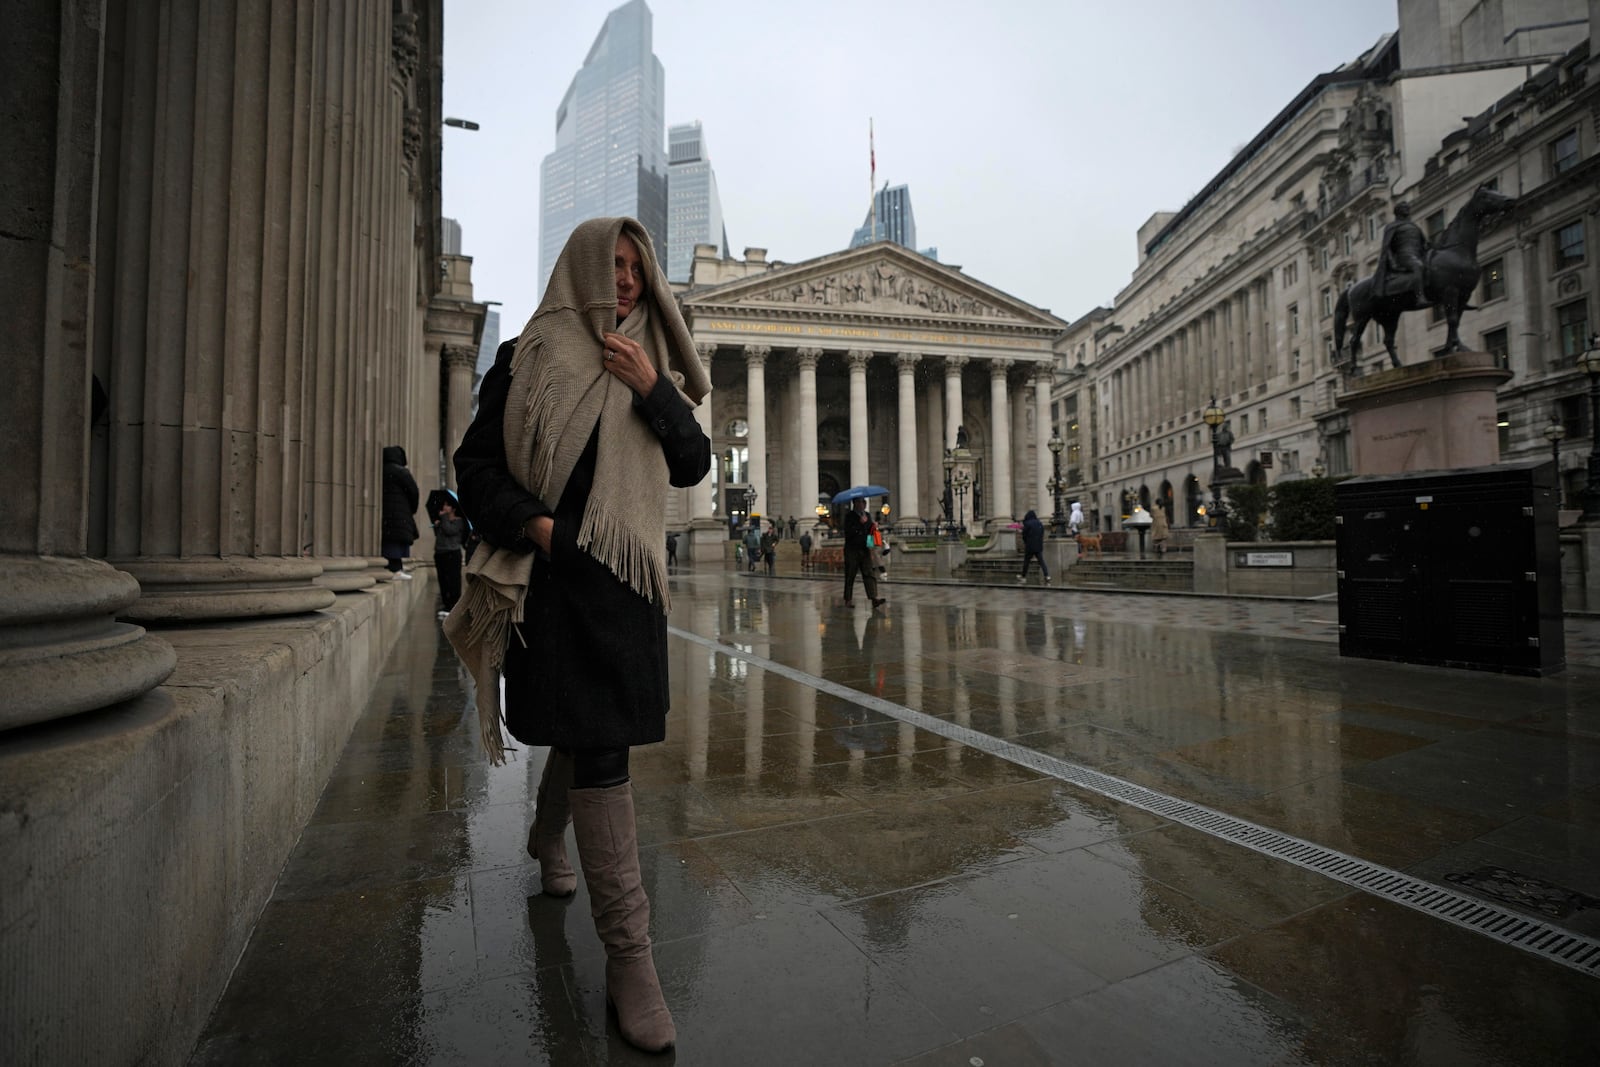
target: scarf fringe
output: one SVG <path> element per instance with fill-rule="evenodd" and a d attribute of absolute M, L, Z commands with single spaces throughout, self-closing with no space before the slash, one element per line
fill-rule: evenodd
<path fill-rule="evenodd" d="M 661 608 L 663 615 L 670 611 L 670 598 L 663 558 L 615 516 L 602 514 L 595 508 L 591 507 L 586 510 L 577 538 L 579 546 L 604 565 L 633 590 Z M 664 526 L 660 541 L 665 539 Z"/>

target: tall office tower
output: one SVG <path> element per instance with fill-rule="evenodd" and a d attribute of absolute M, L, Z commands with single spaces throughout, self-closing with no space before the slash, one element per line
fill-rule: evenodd
<path fill-rule="evenodd" d="M 701 124 L 697 122 L 670 127 L 668 131 L 668 240 L 667 271 L 670 282 L 689 282 L 694 246 L 700 243 L 719 244 L 723 258 L 728 256 L 727 240 L 715 173 L 708 159 Z"/>
<path fill-rule="evenodd" d="M 493 365 L 501 341 L 500 332 L 500 313 L 497 307 L 489 307 L 485 314 L 484 326 L 478 356 L 475 364 L 472 409 L 472 414 L 476 415 L 481 382 Z"/>
<path fill-rule="evenodd" d="M 541 171 L 540 294 L 566 241 L 578 223 L 596 216 L 633 215 L 645 226 L 658 250 L 667 248 L 667 168 L 663 142 L 664 120 L 664 69 L 652 51 L 652 14 L 644 0 L 632 0 L 611 12 L 561 102 L 556 115 L 556 148 L 543 160 Z"/>
<path fill-rule="evenodd" d="M 855 231 L 850 242 L 852 248 L 876 241 L 888 240 L 916 251 L 916 229 L 908 185 L 881 188 L 874 196 L 876 211 L 876 233 L 873 232 L 873 213 L 870 209 L 861 227 Z"/>
<path fill-rule="evenodd" d="M 441 217 L 441 253 L 449 255 L 460 255 L 462 244 L 462 229 L 459 221 L 448 217 Z"/>

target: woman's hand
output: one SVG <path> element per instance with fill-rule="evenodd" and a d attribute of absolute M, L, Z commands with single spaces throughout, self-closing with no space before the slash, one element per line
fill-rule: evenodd
<path fill-rule="evenodd" d="M 658 372 L 640 344 L 615 332 L 605 332 L 603 336 L 604 348 L 602 356 L 604 368 L 642 397 L 648 395 L 658 382 Z"/>
<path fill-rule="evenodd" d="M 547 514 L 529 519 L 524 525 L 523 530 L 524 534 L 532 540 L 541 552 L 547 557 L 551 555 L 551 545 L 554 523 L 553 518 Z"/>

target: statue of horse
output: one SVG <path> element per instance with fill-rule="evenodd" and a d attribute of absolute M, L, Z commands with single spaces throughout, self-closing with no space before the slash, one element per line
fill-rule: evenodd
<path fill-rule="evenodd" d="M 1441 305 L 1445 310 L 1448 326 L 1446 353 L 1463 349 L 1458 332 L 1460 317 L 1478 283 L 1480 270 L 1476 255 L 1480 226 L 1486 217 L 1512 209 L 1515 199 L 1481 185 L 1456 215 L 1427 254 L 1424 271 L 1425 302 L 1419 304 L 1411 291 L 1385 295 L 1376 294 L 1373 277 L 1364 278 L 1349 286 L 1340 296 L 1335 309 L 1334 328 L 1335 351 L 1343 354 L 1346 330 L 1349 324 L 1351 340 L 1348 358 L 1341 368 L 1346 375 L 1354 373 L 1360 362 L 1363 332 L 1370 321 L 1376 320 L 1382 328 L 1384 344 L 1394 367 L 1402 366 L 1394 345 L 1395 332 L 1401 313 Z"/>

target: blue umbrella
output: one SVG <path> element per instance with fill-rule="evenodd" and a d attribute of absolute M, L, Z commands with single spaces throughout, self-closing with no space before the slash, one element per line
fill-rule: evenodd
<path fill-rule="evenodd" d="M 832 502 L 835 506 L 849 502 L 859 498 L 866 498 L 889 495 L 889 490 L 881 486 L 871 485 L 854 486 L 835 495 Z"/>

